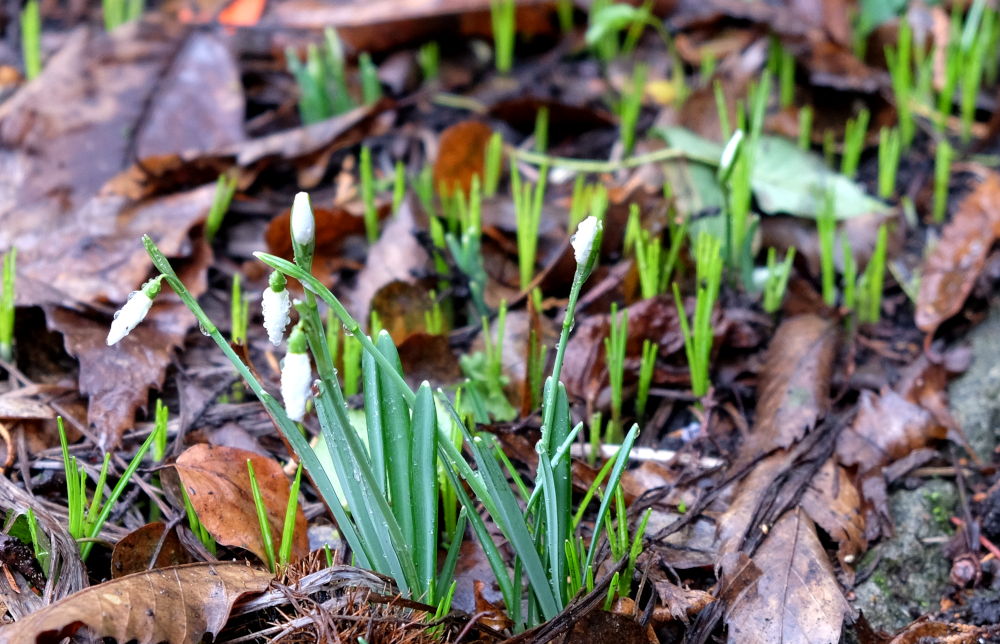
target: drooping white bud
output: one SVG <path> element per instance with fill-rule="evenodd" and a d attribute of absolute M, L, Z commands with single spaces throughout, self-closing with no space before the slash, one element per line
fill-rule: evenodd
<path fill-rule="evenodd" d="M 576 261 L 579 265 L 586 266 L 590 259 L 593 250 L 594 242 L 603 227 L 602 222 L 597 218 L 593 216 L 589 216 L 579 224 L 576 232 L 571 239 Z"/>
<path fill-rule="evenodd" d="M 275 271 L 271 276 L 269 285 L 263 292 L 261 302 L 264 327 L 267 332 L 270 342 L 276 346 L 281 343 L 285 329 L 289 322 L 289 314 L 291 306 L 289 293 L 285 286 L 286 280 L 280 272 Z"/>
<path fill-rule="evenodd" d="M 301 421 L 305 415 L 306 405 L 310 395 L 313 381 L 310 362 L 306 349 L 306 343 L 304 334 L 299 327 L 296 327 L 289 338 L 288 345 L 288 351 L 282 364 L 280 389 L 286 412 L 290 420 Z"/>
<path fill-rule="evenodd" d="M 742 146 L 744 139 L 744 132 L 738 128 L 732 135 L 725 146 L 721 155 L 719 164 L 718 173 L 723 180 L 727 180 L 731 173 L 738 153 Z"/>
<path fill-rule="evenodd" d="M 292 237 L 298 245 L 307 246 L 313 242 L 315 235 L 315 226 L 314 217 L 308 194 L 304 192 L 299 192 L 295 196 L 291 210 L 290 224 Z"/>
<path fill-rule="evenodd" d="M 108 346 L 116 344 L 131 332 L 146 316 L 151 308 L 154 298 L 159 294 L 161 286 L 161 278 L 154 278 L 145 284 L 141 290 L 132 292 L 123 307 L 115 313 L 106 341 Z"/>

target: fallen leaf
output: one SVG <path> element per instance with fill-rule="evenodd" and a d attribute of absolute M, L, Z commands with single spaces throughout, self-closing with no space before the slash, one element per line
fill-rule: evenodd
<path fill-rule="evenodd" d="M 383 327 L 390 335 L 397 346 L 401 344 L 411 335 L 426 332 L 426 314 L 432 313 L 433 303 L 426 289 L 416 284 L 396 280 L 388 283 L 376 291 L 370 302 L 370 312 L 378 314 Z"/>
<path fill-rule="evenodd" d="M 933 334 L 944 321 L 959 312 L 984 266 L 987 255 L 1000 233 L 1000 175 L 992 171 L 981 184 L 961 202 L 954 216 L 943 229 L 940 240 L 924 263 L 916 306 L 915 319 L 917 327 L 926 333 Z"/>
<path fill-rule="evenodd" d="M 140 527 L 119 540 L 112 551 L 111 566 L 112 577 L 116 579 L 131 574 L 153 569 L 161 569 L 191 563 L 191 556 L 184 547 L 177 535 L 176 530 L 172 529 L 164 536 L 166 525 L 162 522 L 153 522 Z"/>
<path fill-rule="evenodd" d="M 742 454 L 743 458 L 753 458 L 777 448 L 788 448 L 810 431 L 829 409 L 829 391 L 833 362 L 838 341 L 837 327 L 831 322 L 816 315 L 806 314 L 786 319 L 777 329 L 768 349 L 758 384 L 758 401 L 755 420 L 748 445 Z"/>
<path fill-rule="evenodd" d="M 479 176 L 481 181 L 484 170 L 486 149 L 493 132 L 487 125 L 478 121 L 463 121 L 449 127 L 441 133 L 439 140 L 439 151 L 433 167 L 434 188 L 444 197 L 451 195 L 457 189 L 467 196 L 470 192 L 473 176 Z"/>
<path fill-rule="evenodd" d="M 87 628 L 93 636 L 112 638 L 120 642 L 136 641 L 140 644 L 199 642 L 207 632 L 216 636 L 225 624 L 234 603 L 248 594 L 264 592 L 273 576 L 268 572 L 236 562 L 218 562 L 213 564 L 199 563 L 133 574 L 83 590 L 0 629 L 0 643 L 22 644 L 26 642 L 53 643 Z"/>
<path fill-rule="evenodd" d="M 418 332 L 408 336 L 397 348 L 402 366 L 408 382 L 417 385 L 426 379 L 432 386 L 442 386 L 455 383 L 461 376 L 460 365 L 445 335 L 434 335 Z"/>
<path fill-rule="evenodd" d="M 747 644 L 779 642 L 801 642 L 837 644 L 840 640 L 842 625 L 851 609 L 843 594 L 812 522 L 803 510 L 797 509 L 785 513 L 771 528 L 752 560 L 763 573 L 757 582 L 728 606 L 725 619 L 729 630 L 728 642 Z"/>
<path fill-rule="evenodd" d="M 716 600 L 710 593 L 701 590 L 685 588 L 676 585 L 665 579 L 661 579 L 654 582 L 654 588 L 661 602 L 667 610 L 672 619 L 681 621 L 686 624 L 709 604 Z"/>
<path fill-rule="evenodd" d="M 857 558 L 867 548 L 867 540 L 865 536 L 865 521 L 861 509 L 861 497 L 846 469 L 838 465 L 831 459 L 826 462 L 810 483 L 801 500 L 801 507 L 813 521 L 836 541 L 838 546 L 837 556 L 845 572 L 851 570 Z"/>
<path fill-rule="evenodd" d="M 189 448 L 176 459 L 175 468 L 197 514 L 200 521 L 218 542 L 224 545 L 235 546 L 251 551 L 263 561 L 267 560 L 261 537 L 259 524 L 251 491 L 247 460 L 252 461 L 269 523 L 276 553 L 279 547 L 290 488 L 288 479 L 279 463 L 255 453 L 235 448 L 199 444 Z M 299 504 L 293 537 L 292 560 L 302 557 L 308 553 L 307 525 L 302 508 Z"/>

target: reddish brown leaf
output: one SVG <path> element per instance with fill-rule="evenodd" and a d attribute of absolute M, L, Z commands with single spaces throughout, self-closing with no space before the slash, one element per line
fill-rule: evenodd
<path fill-rule="evenodd" d="M 443 335 L 431 335 L 424 333 L 413 333 L 398 346 L 399 357 L 408 381 L 414 385 L 426 380 L 436 386 L 454 383 L 461 377 L 461 371 L 459 363 L 451 348 L 447 337 Z"/>
<path fill-rule="evenodd" d="M 810 518 L 838 543 L 838 557 L 844 570 L 850 570 L 858 555 L 862 553 L 868 545 L 865 536 L 865 521 L 861 509 L 861 499 L 858 491 L 845 469 L 828 460 L 813 479 L 802 497 L 801 505 Z"/>
<path fill-rule="evenodd" d="M 377 313 L 384 329 L 390 334 L 395 344 L 400 345 L 407 338 L 415 333 L 422 333 L 426 331 L 425 314 L 432 312 L 433 304 L 426 289 L 416 284 L 396 280 L 388 283 L 376 291 L 370 303 L 371 312 Z"/>
<path fill-rule="evenodd" d="M 262 561 L 267 561 L 251 491 L 247 460 L 252 461 L 261 494 L 267 513 L 275 550 L 279 547 L 290 488 L 289 481 L 278 462 L 255 453 L 235 448 L 199 444 L 188 449 L 178 457 L 175 467 L 200 521 L 219 543 L 243 548 L 256 554 Z M 295 524 L 292 559 L 300 558 L 308 553 L 307 525 L 300 505 Z"/>
<path fill-rule="evenodd" d="M 762 573 L 757 582 L 727 607 L 726 620 L 729 630 L 729 641 L 748 644 L 780 642 L 838 643 L 840 639 L 842 624 L 851 609 L 843 595 L 825 551 L 817 536 L 814 524 L 801 508 L 784 514 L 771 529 L 752 559 Z"/>
<path fill-rule="evenodd" d="M 963 200 L 951 221 L 944 227 L 940 241 L 925 261 L 915 313 L 916 326 L 926 333 L 933 333 L 938 326 L 961 309 L 984 265 L 989 250 L 1000 233 L 1000 175 L 991 172 L 981 184 Z"/>
<path fill-rule="evenodd" d="M 161 521 L 142 526 L 124 537 L 116 544 L 112 553 L 111 569 L 112 577 L 117 578 L 151 569 L 157 569 L 178 566 L 192 562 L 190 555 L 181 543 L 175 529 L 164 535 L 166 525 Z M 154 553 L 156 557 L 153 562 Z"/>
<path fill-rule="evenodd" d="M 470 191 L 473 177 L 479 175 L 481 180 L 484 168 L 486 148 L 493 131 L 486 125 L 478 121 L 463 121 L 451 126 L 440 134 L 438 155 L 433 168 L 434 187 L 443 196 L 451 195 L 457 188 L 467 195 Z"/>

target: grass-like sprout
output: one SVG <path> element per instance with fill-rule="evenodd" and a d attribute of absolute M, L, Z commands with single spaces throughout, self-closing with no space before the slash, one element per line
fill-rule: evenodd
<path fill-rule="evenodd" d="M 275 567 L 276 559 L 274 545 L 267 513 L 267 509 L 263 500 L 251 459 L 247 459 L 246 463 L 247 467 L 252 497 L 258 521 L 262 544 L 265 555 L 265 563 L 269 571 L 273 573 L 276 571 Z"/>
<path fill-rule="evenodd" d="M 185 488 L 181 486 L 182 497 L 189 528 L 208 552 L 214 556 L 217 551 L 217 544 L 214 538 L 203 525 L 198 517 Z"/>
<path fill-rule="evenodd" d="M 862 323 L 877 323 L 881 316 L 881 306 L 887 256 L 887 243 L 888 231 L 884 223 L 879 229 L 875 247 L 870 260 L 860 279 L 858 318 Z"/>
<path fill-rule="evenodd" d="M 701 233 L 696 240 L 694 249 L 696 268 L 696 281 L 697 285 L 694 317 L 689 321 L 681 294 L 676 282 L 672 286 L 684 341 L 686 354 L 691 378 L 692 391 L 695 396 L 701 397 L 707 394 L 710 387 L 709 371 L 711 351 L 714 337 L 711 322 L 712 312 L 720 291 L 723 263 L 720 240 L 709 233 Z"/>
<path fill-rule="evenodd" d="M 104 497 L 111 454 L 106 452 L 93 496 L 88 503 L 86 487 L 87 473 L 77 462 L 76 457 L 70 455 L 62 417 L 58 417 L 57 422 L 67 489 L 68 524 L 67 529 L 73 538 L 80 541 L 80 555 L 84 561 L 88 558 L 97 537 L 108 519 L 113 508 L 155 439 L 155 435 L 151 433 L 138 449 L 105 501 Z"/>
<path fill-rule="evenodd" d="M 635 408 L 637 417 L 641 419 L 645 416 L 649 394 L 654 373 L 659 346 L 648 339 L 644 339 L 643 342 L 639 374 L 638 378 Z"/>
<path fill-rule="evenodd" d="M 206 241 L 212 243 L 228 211 L 237 187 L 237 178 L 224 173 L 218 177 L 212 203 L 206 220 L 204 232 Z"/>
<path fill-rule="evenodd" d="M 502 74 L 508 73 L 513 65 L 515 39 L 516 35 L 516 0 L 491 0 L 490 6 L 492 31 L 493 33 L 496 70 Z"/>
<path fill-rule="evenodd" d="M 717 67 L 718 60 L 714 52 L 710 50 L 706 50 L 703 54 L 700 61 L 698 74 L 701 82 L 707 84 L 713 77 Z"/>
<path fill-rule="evenodd" d="M 810 150 L 812 142 L 813 110 L 812 105 L 805 105 L 799 109 L 798 116 L 799 131 L 798 132 L 798 145 L 801 150 Z"/>
<path fill-rule="evenodd" d="M 937 113 L 935 121 L 935 126 L 939 133 L 944 131 L 948 118 L 951 114 L 956 90 L 958 85 L 963 56 L 960 46 L 956 38 L 950 39 L 945 51 L 945 73 L 940 92 L 937 96 Z"/>
<path fill-rule="evenodd" d="M 541 106 L 536 113 L 534 132 L 534 147 L 537 152 L 544 154 L 548 148 L 549 128 L 549 110 L 547 106 Z"/>
<path fill-rule="evenodd" d="M 621 425 L 624 378 L 624 366 L 628 336 L 628 310 L 623 310 L 619 312 L 617 303 L 612 303 L 609 321 L 609 334 L 604 340 L 607 367 L 611 396 L 611 421 L 608 426 L 605 436 L 605 442 L 616 443 L 621 440 Z"/>
<path fill-rule="evenodd" d="M 295 522 L 298 506 L 298 497 L 301 484 L 302 465 L 300 463 L 296 469 L 296 474 L 290 487 L 289 494 L 289 498 L 283 523 L 283 527 L 278 554 L 277 563 L 278 567 L 285 567 L 291 562 L 291 549 L 293 545 Z"/>
<path fill-rule="evenodd" d="M 230 312 L 230 341 L 234 344 L 241 345 L 246 343 L 248 335 L 249 309 L 249 300 L 242 294 L 241 278 L 239 273 L 235 273 L 232 278 Z"/>
<path fill-rule="evenodd" d="M 907 20 L 901 20 L 899 26 L 898 37 L 896 46 L 886 46 L 885 55 L 890 74 L 902 147 L 907 149 L 912 142 L 916 128 L 911 102 L 914 88 L 912 68 L 913 61 L 912 50 L 912 31 Z"/>
<path fill-rule="evenodd" d="M 867 131 L 870 118 L 870 111 L 866 108 L 862 108 L 856 118 L 848 119 L 845 129 L 841 163 L 841 173 L 851 178 L 856 174 L 861 155 L 864 148 Z"/>
<path fill-rule="evenodd" d="M 372 245 L 378 240 L 379 230 L 378 213 L 375 202 L 375 182 L 370 147 L 362 146 L 360 154 L 359 170 L 360 174 L 360 186 L 364 210 L 363 214 L 367 240 Z"/>
<path fill-rule="evenodd" d="M 497 192 L 500 180 L 503 163 L 503 140 L 502 135 L 498 132 L 494 132 L 491 136 L 486 146 L 483 181 L 483 193 L 485 197 L 490 198 L 494 197 Z"/>
<path fill-rule="evenodd" d="M 548 171 L 544 165 L 540 170 L 538 183 L 534 185 L 528 182 L 522 182 L 518 171 L 512 159 L 511 176 L 511 189 L 513 197 L 517 228 L 518 262 L 521 288 L 527 288 L 534 277 L 538 238 L 538 233 L 546 188 Z"/>
<path fill-rule="evenodd" d="M 878 193 L 881 198 L 890 198 L 895 192 L 898 169 L 902 150 L 902 137 L 899 128 L 883 128 L 880 131 L 878 157 Z"/>
<path fill-rule="evenodd" d="M 818 238 L 819 238 L 822 296 L 825 304 L 831 307 L 835 305 L 837 297 L 835 259 L 834 254 L 837 225 L 832 194 L 827 193 L 824 198 L 823 203 L 816 220 Z"/>
<path fill-rule="evenodd" d="M 417 52 L 417 61 L 420 68 L 424 82 L 431 82 L 438 79 L 440 71 L 440 49 L 437 42 L 428 42 L 421 46 Z"/>
<path fill-rule="evenodd" d="M 110 32 L 120 25 L 140 18 L 145 8 L 145 0 L 102 0 L 102 4 L 103 18 L 106 31 Z"/>
<path fill-rule="evenodd" d="M 557 0 L 556 5 L 557 15 L 561 31 L 565 33 L 572 32 L 574 25 L 574 4 L 573 0 Z"/>
<path fill-rule="evenodd" d="M 433 171 L 430 165 L 426 165 L 411 179 L 411 188 L 417 196 L 421 206 L 425 212 L 432 221 L 437 219 L 437 210 L 435 203 L 433 180 Z"/>
<path fill-rule="evenodd" d="M 935 153 L 934 180 L 933 205 L 933 219 L 935 223 L 943 223 L 947 210 L 947 206 L 949 183 L 951 172 L 951 166 L 954 154 L 952 147 L 946 139 L 942 139 L 938 144 Z"/>
<path fill-rule="evenodd" d="M 378 76 L 378 68 L 372 60 L 370 54 L 363 52 L 358 56 L 358 64 L 363 102 L 367 105 L 377 102 L 383 95 L 381 83 Z"/>
<path fill-rule="evenodd" d="M 788 249 L 783 260 L 778 263 L 775 248 L 769 247 L 767 258 L 767 276 L 763 291 L 763 307 L 766 312 L 773 314 L 780 309 L 785 295 L 796 251 L 794 247 Z"/>
<path fill-rule="evenodd" d="M 795 84 L 795 57 L 777 38 L 772 38 L 767 67 L 769 74 L 779 79 L 779 105 L 783 109 L 791 106 L 794 102 Z"/>
<path fill-rule="evenodd" d="M 301 119 L 306 124 L 317 122 L 348 111 L 356 106 L 346 87 L 346 63 L 342 44 L 334 28 L 327 28 L 324 33 L 324 41 L 321 47 L 312 44 L 308 47 L 305 61 L 301 60 L 295 50 L 291 48 L 285 49 L 288 68 L 296 80 L 300 94 L 298 106 Z"/>
<path fill-rule="evenodd" d="M 301 463 L 298 467 L 295 478 L 289 490 L 289 496 L 283 521 L 281 538 L 276 550 L 267 511 L 251 459 L 247 459 L 247 465 L 252 497 L 261 535 L 261 541 L 266 559 L 265 563 L 270 572 L 275 573 L 290 562 L 292 545 L 294 537 L 295 522 L 298 504 L 298 493 L 301 481 Z"/>
<path fill-rule="evenodd" d="M 635 244 L 635 256 L 640 285 L 640 293 L 644 299 L 649 299 L 665 292 L 678 259 L 683 240 L 686 235 L 686 222 L 677 225 L 671 224 L 670 235 L 670 244 L 667 249 L 663 249 L 661 238 L 657 235 L 651 235 L 647 230 L 641 230 Z"/>
<path fill-rule="evenodd" d="M 13 349 L 15 313 L 15 281 L 16 259 L 16 248 L 11 248 L 3 257 L 0 279 L 0 317 L 0 359 L 9 362 L 13 360 Z"/>
<path fill-rule="evenodd" d="M 857 290 L 857 272 L 858 268 L 846 234 L 841 233 L 840 239 L 842 254 L 842 301 L 844 308 L 854 311 L 856 306 Z"/>
<path fill-rule="evenodd" d="M 570 205 L 567 231 L 572 232 L 589 214 L 603 220 L 608 204 L 607 188 L 601 183 L 586 183 L 584 175 L 580 173 L 575 180 Z"/>
<path fill-rule="evenodd" d="M 827 165 L 832 168 L 834 167 L 834 161 L 836 153 L 836 144 L 835 135 L 832 129 L 825 129 L 822 144 L 822 150 L 824 159 Z"/>
<path fill-rule="evenodd" d="M 430 290 L 428 294 L 431 304 L 430 310 L 424 312 L 424 317 L 425 329 L 428 334 L 435 335 L 442 335 L 445 331 L 445 318 L 441 302 L 434 290 Z"/>
<path fill-rule="evenodd" d="M 992 31 L 996 22 L 996 12 L 990 11 L 983 14 L 981 27 L 977 32 L 971 48 L 967 51 L 967 55 L 962 68 L 960 96 L 961 134 L 962 142 L 968 142 L 971 137 L 971 127 L 975 117 L 976 103 L 982 83 L 986 56 L 996 56 L 996 49 L 988 51 Z"/>
<path fill-rule="evenodd" d="M 647 69 L 646 65 L 640 63 L 635 65 L 629 90 L 622 97 L 619 118 L 620 118 L 619 131 L 625 154 L 631 154 L 636 140 L 636 132 L 646 86 Z"/>
<path fill-rule="evenodd" d="M 609 587 L 604 606 L 604 610 L 610 610 L 615 597 L 628 597 L 631 593 L 631 586 L 636 560 L 642 549 L 642 542 L 652 510 L 651 508 L 645 511 L 633 537 L 629 536 L 627 512 L 625 508 L 624 493 L 619 486 L 615 491 L 615 504 L 616 524 L 614 528 L 608 523 L 606 527 L 608 540 L 613 559 L 620 560 L 627 557 L 627 563 L 624 571 L 620 574 L 616 572 Z"/>
<path fill-rule="evenodd" d="M 732 136 L 732 131 L 729 120 L 729 112 L 725 97 L 724 90 L 720 80 L 716 80 L 713 85 L 713 92 L 722 138 L 727 140 Z"/>
<path fill-rule="evenodd" d="M 547 351 L 546 345 L 542 343 L 537 328 L 530 326 L 527 350 L 526 370 L 528 401 L 528 408 L 535 409 L 541 403 L 541 389 L 543 381 L 545 362 Z M 534 304 L 535 300 L 540 299 L 542 293 L 536 287 L 530 299 L 533 309 L 537 311 L 540 307 Z"/>
<path fill-rule="evenodd" d="M 38 76 L 41 71 L 41 18 L 38 0 L 28 0 L 21 11 L 20 19 L 22 54 L 24 62 L 25 76 L 29 80 Z"/>

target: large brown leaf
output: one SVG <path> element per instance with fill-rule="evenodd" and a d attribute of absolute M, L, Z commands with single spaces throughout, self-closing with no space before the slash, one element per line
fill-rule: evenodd
<path fill-rule="evenodd" d="M 752 458 L 776 448 L 788 448 L 810 431 L 829 409 L 829 390 L 833 361 L 838 339 L 837 327 L 830 321 L 816 315 L 804 314 L 787 319 L 777 329 L 769 347 L 758 387 L 759 402 L 749 444 L 742 456 Z"/>
<path fill-rule="evenodd" d="M 729 642 L 743 644 L 782 642 L 836 643 L 840 641 L 842 622 L 851 609 L 841 591 L 834 572 L 812 522 L 803 510 L 797 509 L 784 514 L 771 529 L 752 560 L 763 573 L 755 585 L 751 586 L 729 606 L 726 616 Z"/>
<path fill-rule="evenodd" d="M 0 629 L 0 644 L 48 643 L 58 642 L 85 627 L 96 637 L 109 637 L 121 642 L 136 641 L 140 644 L 199 642 L 206 633 L 217 634 L 225 624 L 234 603 L 245 594 L 264 592 L 272 578 L 271 573 L 236 562 L 221 562 L 213 564 L 199 563 L 133 574 L 84 590 Z"/>
<path fill-rule="evenodd" d="M 290 488 L 289 482 L 279 463 L 255 453 L 235 448 L 199 444 L 188 449 L 178 457 L 175 467 L 200 521 L 219 543 L 243 548 L 256 554 L 262 561 L 267 561 L 251 490 L 247 460 L 252 462 L 267 514 L 275 549 L 279 547 Z M 307 523 L 300 505 L 296 517 L 292 551 L 293 560 L 308 554 Z"/>
<path fill-rule="evenodd" d="M 915 312 L 916 326 L 926 333 L 933 333 L 942 323 L 960 310 L 984 266 L 988 252 L 1000 234 L 1000 175 L 990 172 L 981 184 L 963 200 L 953 218 L 943 229 L 941 239 L 925 262 Z"/>

